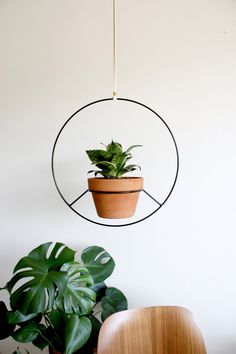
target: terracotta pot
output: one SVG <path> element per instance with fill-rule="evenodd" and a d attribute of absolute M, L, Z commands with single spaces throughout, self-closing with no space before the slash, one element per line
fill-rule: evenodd
<path fill-rule="evenodd" d="M 128 218 L 134 215 L 136 208 L 140 192 L 143 188 L 143 177 L 125 177 L 127 178 L 116 179 L 94 178 L 88 178 L 88 189 L 92 194 L 98 216 L 102 218 L 115 219 Z"/>

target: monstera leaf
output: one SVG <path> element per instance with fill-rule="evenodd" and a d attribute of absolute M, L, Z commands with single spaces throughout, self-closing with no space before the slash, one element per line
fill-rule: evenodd
<path fill-rule="evenodd" d="M 15 325 L 10 323 L 8 315 L 9 313 L 5 304 L 3 301 L 0 301 L 0 340 L 3 339 L 4 339 L 11 335 L 14 330 L 15 326 Z"/>
<path fill-rule="evenodd" d="M 114 287 L 110 287 L 106 289 L 105 295 L 102 299 L 101 303 L 102 307 L 102 310 L 101 317 L 103 321 L 112 314 L 121 311 L 126 310 L 128 305 L 127 300 L 124 294 L 118 289 Z"/>
<path fill-rule="evenodd" d="M 95 284 L 96 283 L 102 282 L 106 279 L 111 275 L 114 269 L 115 265 L 115 263 L 113 259 L 108 252 L 104 250 L 104 248 L 97 246 L 92 246 L 87 248 L 82 252 L 81 257 L 85 267 L 86 267 L 93 278 Z"/>
<path fill-rule="evenodd" d="M 98 343 L 98 338 L 100 330 L 102 324 L 101 323 L 96 317 L 92 316 L 91 315 L 90 320 L 92 325 L 92 329 L 91 334 L 88 340 L 83 347 L 82 347 L 75 353 L 82 354 L 93 354 L 94 352 L 94 348 L 96 348 Z"/>
<path fill-rule="evenodd" d="M 21 312 L 17 310 L 15 311 L 9 311 L 8 314 L 9 323 L 13 324 L 17 324 L 19 325 L 33 319 L 37 322 L 37 319 L 39 323 L 40 321 L 42 316 L 38 314 L 30 314 L 26 316 L 21 313 Z"/>
<path fill-rule="evenodd" d="M 100 283 L 93 284 L 90 286 L 88 287 L 91 289 L 96 293 L 96 303 L 100 302 L 103 296 L 105 296 L 105 292 L 107 288 L 106 284 L 104 282 L 100 282 Z"/>
<path fill-rule="evenodd" d="M 11 295 L 10 299 L 13 310 L 19 310 L 22 314 L 27 315 L 33 313 L 42 313 L 52 308 L 55 300 L 55 297 L 63 295 L 68 280 L 68 276 L 67 272 L 59 271 L 60 268 L 64 263 L 73 261 L 75 252 L 61 243 L 56 243 L 50 250 L 49 248 L 52 243 L 48 242 L 34 249 L 27 257 L 23 257 L 17 264 L 14 270 L 15 275 L 13 277 L 6 286 Z M 17 289 L 18 282 L 20 282 L 20 285 Z M 25 282 L 21 283 L 23 279 Z"/>
<path fill-rule="evenodd" d="M 81 318 L 77 315 L 72 315 L 69 319 L 65 329 L 65 348 L 66 346 L 65 354 L 71 354 L 80 349 L 88 340 L 90 336 L 92 329 L 92 325 L 90 321 L 87 317 L 81 317 Z"/>
<path fill-rule="evenodd" d="M 52 326 L 56 333 L 58 337 L 63 341 L 65 328 L 68 320 L 68 315 L 65 313 L 61 311 L 53 309 L 49 314 L 48 317 Z"/>
<path fill-rule="evenodd" d="M 29 323 L 24 326 L 21 327 L 12 334 L 12 336 L 16 341 L 26 343 L 31 342 L 36 339 L 39 333 L 40 329 L 40 325 L 36 323 L 32 322 L 33 323 Z"/>
<path fill-rule="evenodd" d="M 68 280 L 66 289 L 63 295 L 58 298 L 56 302 L 58 309 L 67 313 L 67 314 L 71 314 L 75 313 L 81 316 L 90 314 L 95 303 L 96 297 L 96 292 L 89 288 L 89 285 L 93 284 L 93 279 L 88 270 L 78 262 L 73 262 L 65 264 L 61 267 L 61 271 L 67 272 L 68 276 Z"/>

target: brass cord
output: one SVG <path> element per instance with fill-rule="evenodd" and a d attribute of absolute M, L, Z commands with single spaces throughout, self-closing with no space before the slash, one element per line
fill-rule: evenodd
<path fill-rule="evenodd" d="M 113 100 L 116 100 L 117 98 L 117 47 L 116 28 L 116 0 L 113 0 Z"/>

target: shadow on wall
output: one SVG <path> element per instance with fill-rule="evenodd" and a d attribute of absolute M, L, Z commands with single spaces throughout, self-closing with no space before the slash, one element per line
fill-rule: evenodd
<path fill-rule="evenodd" d="M 226 351 L 228 353 L 232 353 L 232 354 L 236 353 L 236 341 L 231 344 L 232 345 L 227 346 Z M 224 354 L 222 352 L 222 350 L 220 354 Z"/>

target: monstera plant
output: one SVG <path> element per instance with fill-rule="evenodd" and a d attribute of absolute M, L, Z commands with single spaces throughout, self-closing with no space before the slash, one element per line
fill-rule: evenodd
<path fill-rule="evenodd" d="M 115 265 L 114 261 L 110 254 L 101 247 L 93 246 L 86 248 L 81 254 L 81 261 L 75 261 L 75 251 L 61 243 L 54 243 L 48 242 L 32 250 L 28 255 L 19 260 L 14 269 L 13 276 L 7 284 L 0 290 L 7 290 L 9 294 L 10 309 L 8 309 L 4 302 L 0 300 L 0 340 L 12 336 L 16 341 L 24 343 L 31 342 L 41 350 L 48 346 L 50 353 L 61 353 L 70 354 L 74 353 L 83 354 L 93 353 L 96 347 L 98 335 L 102 323 L 110 314 L 127 309 L 127 299 L 121 291 L 113 287 L 107 287 L 104 282 L 113 272 Z"/>
<path fill-rule="evenodd" d="M 89 191 L 91 191 L 98 216 L 105 218 L 117 219 L 124 218 L 128 218 L 134 215 L 138 200 L 139 193 L 143 188 L 143 177 L 124 177 L 125 174 L 141 169 L 139 165 L 133 164 L 129 164 L 129 160 L 133 157 L 131 152 L 134 148 L 142 146 L 140 145 L 131 145 L 128 149 L 124 150 L 121 144 L 112 140 L 108 145 L 103 144 L 106 149 L 90 150 L 85 150 L 93 166 L 97 168 L 96 170 L 91 170 L 87 173 L 94 173 L 95 178 L 89 178 L 88 183 Z M 99 174 L 103 178 L 96 178 Z"/>

